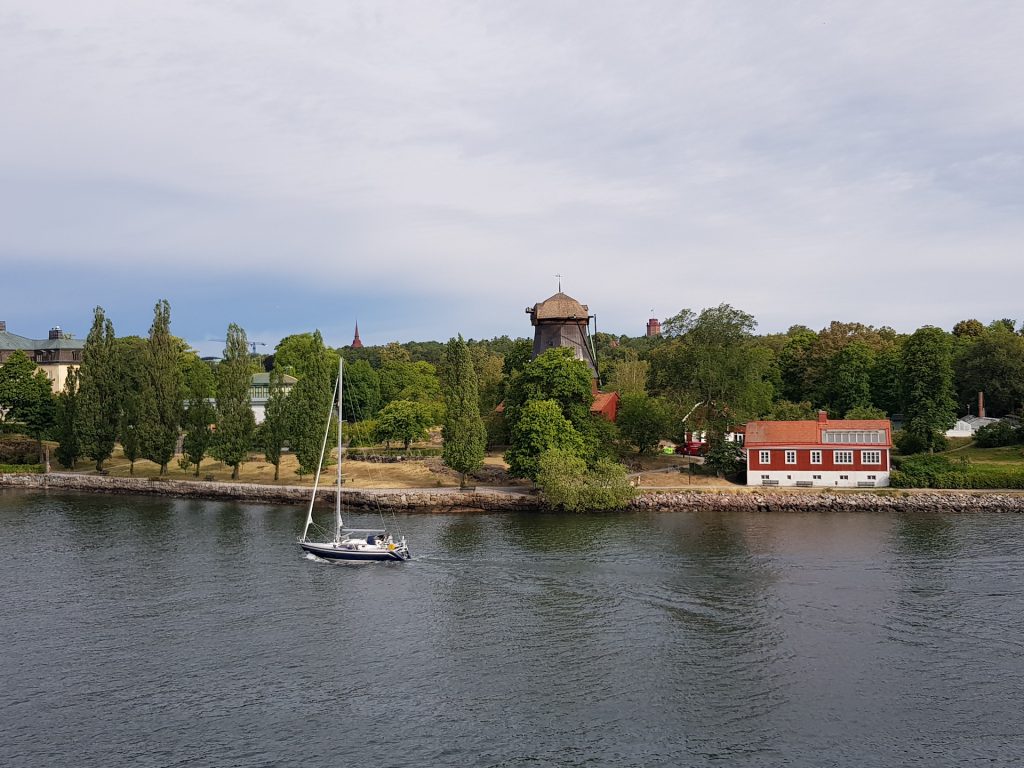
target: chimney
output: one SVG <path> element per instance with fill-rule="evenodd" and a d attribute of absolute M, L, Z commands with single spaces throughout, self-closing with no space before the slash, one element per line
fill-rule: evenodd
<path fill-rule="evenodd" d="M 63 338 L 63 332 L 59 326 L 55 326 L 49 330 L 49 340 L 58 340 Z"/>
<path fill-rule="evenodd" d="M 984 395 L 983 391 L 978 391 L 978 416 L 984 419 L 986 415 L 985 410 L 984 399 Z"/>
<path fill-rule="evenodd" d="M 826 424 L 828 421 L 828 415 L 827 411 L 823 410 L 819 410 L 818 413 L 817 420 L 818 424 Z"/>
<path fill-rule="evenodd" d="M 6 332 L 6 321 L 4 321 L 0 320 L 0 332 Z"/>

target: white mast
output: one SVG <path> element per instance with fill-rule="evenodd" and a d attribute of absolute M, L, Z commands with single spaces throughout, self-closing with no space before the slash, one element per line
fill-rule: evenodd
<path fill-rule="evenodd" d="M 336 541 L 340 541 L 343 522 L 341 512 L 342 466 L 342 404 L 343 358 L 339 357 L 339 373 L 337 389 L 337 411 L 338 415 L 337 436 L 337 475 L 335 507 L 336 515 Z"/>
<path fill-rule="evenodd" d="M 327 439 L 329 435 L 329 428 L 333 407 L 333 392 L 331 402 L 328 409 L 327 422 L 325 429 L 318 465 L 315 476 L 313 490 L 310 500 L 303 535 L 301 540 L 306 541 L 308 529 L 312 523 L 312 513 L 320 478 L 326 446 Z M 339 381 L 336 387 L 340 387 L 340 378 Z M 339 394 L 339 403 L 340 401 L 340 392 Z"/>

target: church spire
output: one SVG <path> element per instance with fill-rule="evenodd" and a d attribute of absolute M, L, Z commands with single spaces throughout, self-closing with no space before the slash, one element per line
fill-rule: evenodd
<path fill-rule="evenodd" d="M 359 349 L 363 347 L 363 343 L 361 341 L 359 333 L 358 321 L 356 321 L 355 326 L 354 338 L 350 346 L 355 349 Z"/>

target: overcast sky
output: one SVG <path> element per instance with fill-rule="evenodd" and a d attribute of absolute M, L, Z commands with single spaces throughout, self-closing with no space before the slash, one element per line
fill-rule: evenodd
<path fill-rule="evenodd" d="M 967 318 L 1024 317 L 1024 4 L 978 0 L 875 2 L 444 2 L 220 0 L 0 0 L 0 315 L 12 332 L 39 338 L 55 323 L 84 337 L 95 305 L 104 305 L 119 335 L 147 332 L 156 299 L 172 302 L 172 330 L 205 352 L 216 351 L 230 321 L 272 346 L 285 334 L 320 328 L 331 345 L 348 343 L 357 317 L 365 343 L 531 334 L 524 308 L 554 293 L 561 272 L 564 289 L 597 313 L 599 330 L 640 335 L 647 319 L 726 302 L 754 314 L 764 332 L 853 320 L 905 330 Z"/>

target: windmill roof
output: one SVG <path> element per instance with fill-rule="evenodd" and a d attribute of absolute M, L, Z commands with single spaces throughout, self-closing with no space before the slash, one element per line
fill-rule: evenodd
<path fill-rule="evenodd" d="M 589 317 L 589 311 L 587 305 L 582 304 L 572 297 L 562 292 L 558 292 L 545 300 L 536 304 L 530 311 L 534 320 L 561 319 L 585 319 Z"/>

